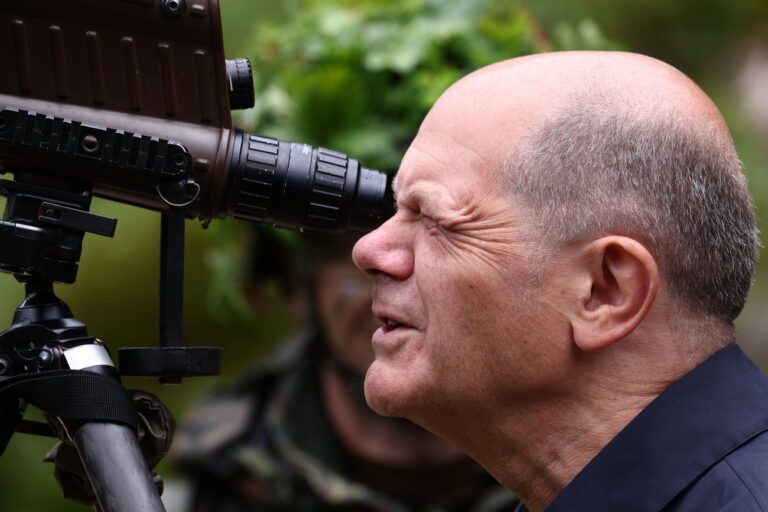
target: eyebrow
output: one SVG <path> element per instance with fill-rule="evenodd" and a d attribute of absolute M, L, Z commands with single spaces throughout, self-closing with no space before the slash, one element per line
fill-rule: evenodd
<path fill-rule="evenodd" d="M 402 197 L 402 201 L 406 201 L 412 205 L 417 205 L 416 208 L 420 211 L 428 211 L 431 216 L 437 215 L 445 210 L 451 208 L 441 203 L 435 193 L 427 187 L 421 184 L 416 185 L 409 187 L 405 190 L 401 191 Z"/>
<path fill-rule="evenodd" d="M 392 179 L 390 186 L 392 190 L 396 209 L 399 209 L 399 201 L 409 199 L 418 203 L 423 207 L 426 206 L 434 206 L 434 197 L 428 190 L 424 190 L 424 186 L 421 184 L 413 184 L 404 190 L 398 190 L 397 179 L 397 174 L 394 179 Z M 399 197 L 404 193 L 405 197 Z"/>

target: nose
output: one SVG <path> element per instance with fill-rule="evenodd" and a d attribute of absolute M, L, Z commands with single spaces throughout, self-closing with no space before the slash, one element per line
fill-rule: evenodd
<path fill-rule="evenodd" d="M 412 249 L 412 241 L 407 229 L 399 219 L 397 214 L 388 220 L 378 228 L 358 240 L 353 249 L 352 254 L 353 260 L 358 268 L 373 277 L 384 275 L 400 280 L 406 279 L 412 274 L 414 261 Z"/>

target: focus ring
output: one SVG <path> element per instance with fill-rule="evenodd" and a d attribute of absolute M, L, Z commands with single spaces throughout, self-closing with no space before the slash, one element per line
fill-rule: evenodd
<path fill-rule="evenodd" d="M 240 162 L 240 178 L 237 186 L 233 191 L 233 209 L 236 216 L 242 216 L 260 221 L 271 221 L 272 214 L 270 204 L 275 196 L 274 189 L 279 152 L 279 140 L 272 138 L 247 133 L 247 137 L 243 141 L 243 146 Z"/>
<path fill-rule="evenodd" d="M 357 160 L 351 160 L 344 154 L 323 148 L 318 148 L 309 198 L 309 202 L 304 223 L 307 229 L 334 230 L 339 226 L 344 199 L 344 189 L 351 166 L 357 164 Z"/>

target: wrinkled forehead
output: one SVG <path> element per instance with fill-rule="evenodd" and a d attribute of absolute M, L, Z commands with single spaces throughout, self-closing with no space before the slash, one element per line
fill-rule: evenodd
<path fill-rule="evenodd" d="M 551 95 L 543 94 L 519 75 L 508 70 L 498 71 L 492 69 L 470 75 L 450 87 L 440 98 L 424 119 L 418 134 L 403 160 L 400 180 L 408 180 L 410 173 L 404 171 L 415 168 L 426 170 L 432 166 L 442 169 L 456 168 L 459 163 L 465 172 L 500 172 L 507 156 L 554 108 L 557 103 Z"/>
<path fill-rule="evenodd" d="M 443 188 L 449 188 L 453 196 L 463 196 L 482 183 L 495 179 L 500 170 L 492 157 L 474 144 L 472 140 L 457 138 L 450 131 L 440 129 L 432 131 L 421 131 L 404 156 L 397 175 L 391 184 L 396 198 L 416 194 L 420 197 L 427 195 L 444 194 Z"/>
<path fill-rule="evenodd" d="M 443 94 L 425 118 L 418 134 L 424 139 L 448 138 L 464 147 L 470 148 L 485 159 L 490 160 L 506 154 L 505 148 L 519 140 L 534 126 L 538 124 L 546 111 L 552 110 L 553 100 L 547 101 L 539 94 L 527 87 L 521 87 L 520 80 L 513 77 L 491 72 L 460 81 Z"/>

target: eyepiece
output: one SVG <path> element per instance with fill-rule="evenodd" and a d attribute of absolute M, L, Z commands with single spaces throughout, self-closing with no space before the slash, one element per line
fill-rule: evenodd
<path fill-rule="evenodd" d="M 243 132 L 236 129 L 226 202 L 227 214 L 242 219 L 272 224 L 278 227 L 318 233 L 343 233 L 349 231 L 369 231 L 382 222 L 389 213 L 386 201 L 387 179 L 385 173 L 361 167 L 358 161 L 338 152 Z"/>
<path fill-rule="evenodd" d="M 226 60 L 226 70 L 229 89 L 230 107 L 233 110 L 249 109 L 253 107 L 255 103 L 255 96 L 252 72 L 250 61 L 246 58 L 238 58 L 236 59 Z"/>

